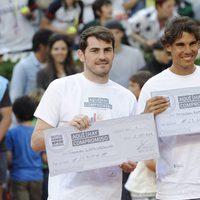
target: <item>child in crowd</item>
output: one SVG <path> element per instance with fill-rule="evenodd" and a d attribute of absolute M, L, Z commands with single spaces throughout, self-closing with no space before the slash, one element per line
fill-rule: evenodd
<path fill-rule="evenodd" d="M 151 73 L 151 72 L 144 70 L 146 71 L 139 71 L 133 75 L 131 77 L 129 80 L 129 90 L 134 94 L 137 99 L 139 98 L 139 95 L 142 88 L 146 81 L 153 76 Z"/>
<path fill-rule="evenodd" d="M 47 200 L 48 198 L 48 179 L 49 173 L 47 157 L 46 152 L 43 152 L 42 156 L 43 162 L 43 178 L 42 195 L 42 200 Z M 38 107 L 38 105 L 43 95 L 45 90 L 41 88 L 36 88 L 38 89 L 32 90 L 29 94 L 29 95 L 35 102 Z M 32 123 L 34 126 L 36 122 L 36 118 L 33 118 Z"/>
<path fill-rule="evenodd" d="M 42 182 L 43 178 L 41 153 L 37 153 L 32 150 L 31 145 L 31 138 L 33 131 L 34 127 L 32 125 L 32 121 L 34 112 L 36 108 L 36 104 L 34 100 L 26 95 L 22 97 L 18 98 L 14 101 L 13 106 L 13 111 L 18 123 L 17 126 L 9 130 L 6 136 L 6 143 L 8 151 L 8 162 L 10 167 L 10 171 L 12 191 L 13 199 L 16 200 L 40 200 L 42 197 Z"/>
<path fill-rule="evenodd" d="M 132 199 L 135 200 L 155 200 L 156 185 L 155 172 L 155 161 L 153 160 L 150 160 L 146 161 L 142 161 L 138 163 L 136 169 L 132 172 L 130 174 L 128 180 L 125 185 L 125 188 L 129 191 L 130 191 Z M 148 79 L 152 77 L 152 74 L 148 71 L 138 71 L 136 74 L 132 75 L 132 76 L 129 81 L 129 89 L 136 97 L 138 100 L 140 92 L 143 86 Z"/>
<path fill-rule="evenodd" d="M 130 174 L 128 180 L 125 185 L 125 188 L 129 191 L 130 191 L 132 199 L 135 200 L 156 200 L 155 196 L 156 194 L 156 182 L 155 169 L 155 165 L 156 165 L 154 160 L 149 160 L 147 161 L 142 161 L 138 162 L 136 169 L 132 172 Z"/>

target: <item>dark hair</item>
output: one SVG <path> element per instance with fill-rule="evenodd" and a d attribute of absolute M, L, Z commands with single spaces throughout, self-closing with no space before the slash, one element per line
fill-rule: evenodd
<path fill-rule="evenodd" d="M 18 98 L 14 101 L 13 106 L 13 111 L 16 117 L 19 122 L 23 122 L 32 120 L 33 119 L 33 115 L 35 111 L 36 107 L 36 103 L 35 102 L 31 97 L 27 96 L 23 96 Z"/>
<path fill-rule="evenodd" d="M 101 26 L 93 26 L 83 31 L 80 36 L 79 48 L 84 52 L 88 45 L 87 40 L 88 38 L 93 36 L 94 37 L 99 40 L 102 40 L 108 43 L 112 43 L 112 46 L 114 50 L 115 40 L 114 42 L 114 37 L 112 33 L 108 28 Z"/>
<path fill-rule="evenodd" d="M 67 75 L 70 75 L 75 73 L 75 71 L 73 67 L 74 62 L 73 64 L 72 52 L 71 43 L 69 42 L 69 38 L 65 35 L 54 33 L 54 35 L 53 33 L 49 39 L 48 45 L 47 60 L 47 67 L 44 69 L 46 74 L 49 79 L 49 83 L 50 82 L 57 78 L 57 74 L 53 57 L 52 58 L 51 52 L 53 45 L 58 41 L 64 41 L 68 49 L 68 53 L 66 58 L 64 62 L 64 70 Z"/>
<path fill-rule="evenodd" d="M 155 0 L 155 7 L 157 8 L 159 5 L 160 7 L 166 2 L 170 0 Z"/>
<path fill-rule="evenodd" d="M 51 36 L 52 32 L 46 29 L 41 29 L 37 31 L 34 35 L 32 39 L 32 49 L 35 53 L 36 52 L 39 50 L 39 47 L 42 43 L 42 45 L 47 46 L 49 37 Z"/>
<path fill-rule="evenodd" d="M 104 25 L 105 27 L 112 30 L 112 29 L 116 29 L 122 31 L 123 33 L 122 41 L 121 41 L 122 43 L 127 45 L 130 46 L 129 40 L 128 39 L 128 35 L 127 37 L 125 29 L 122 24 L 119 20 L 115 20 L 111 19 L 112 20 L 108 20 Z"/>
<path fill-rule="evenodd" d="M 102 6 L 107 5 L 112 5 L 112 2 L 109 0 L 96 0 L 92 5 L 93 12 L 96 19 L 100 18 L 99 17 L 99 14 L 98 16 L 97 12 L 101 12 Z"/>
<path fill-rule="evenodd" d="M 200 31 L 199 27 L 195 21 L 188 17 L 184 16 L 185 17 L 176 17 L 169 21 L 166 26 L 165 28 L 164 35 L 161 39 L 162 44 L 165 46 L 168 44 L 172 45 L 175 41 L 176 39 L 181 37 L 183 33 L 184 32 L 191 33 L 189 34 L 194 34 L 195 38 L 199 41 L 200 41 Z"/>
<path fill-rule="evenodd" d="M 141 89 L 148 79 L 149 79 L 153 76 L 152 73 L 146 70 L 142 71 L 139 71 L 130 77 L 132 78 L 128 79 L 132 82 L 135 82 L 139 84 L 140 88 Z"/>

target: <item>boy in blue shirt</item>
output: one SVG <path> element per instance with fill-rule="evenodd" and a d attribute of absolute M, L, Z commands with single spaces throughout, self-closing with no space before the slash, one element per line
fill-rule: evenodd
<path fill-rule="evenodd" d="M 8 159 L 10 166 L 11 164 L 10 172 L 12 183 L 12 187 L 13 199 L 18 200 L 37 200 L 41 199 L 42 193 L 42 181 L 43 177 L 41 153 L 37 153 L 33 151 L 30 145 L 31 141 L 31 137 L 33 132 L 34 127 L 32 125 L 33 114 L 35 110 L 36 104 L 33 99 L 27 96 L 23 96 L 15 100 L 13 107 L 13 111 L 15 115 L 18 122 L 17 126 L 9 130 L 6 137 L 6 143 L 8 151 Z"/>

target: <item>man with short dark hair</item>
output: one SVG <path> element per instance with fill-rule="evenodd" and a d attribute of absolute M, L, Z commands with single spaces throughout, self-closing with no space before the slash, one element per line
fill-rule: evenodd
<path fill-rule="evenodd" d="M 23 59 L 18 63 L 14 67 L 12 76 L 11 80 L 10 91 L 10 95 L 12 102 L 18 97 L 22 96 L 27 95 L 34 89 L 36 88 L 36 76 L 38 71 L 42 68 L 46 61 L 47 47 L 48 39 L 52 32 L 48 30 L 42 29 L 41 29 L 34 34 L 32 41 L 32 48 L 33 52 L 27 57 Z"/>
<path fill-rule="evenodd" d="M 166 110 L 170 105 L 169 100 L 161 96 L 151 97 L 151 92 L 194 87 L 200 87 L 200 67 L 194 64 L 198 52 L 200 39 L 200 32 L 199 27 L 193 20 L 188 17 L 178 17 L 168 23 L 166 27 L 162 42 L 166 49 L 171 54 L 172 60 L 172 65 L 167 69 L 148 80 L 146 84 L 143 86 L 138 103 L 138 113 L 146 113 L 151 112 L 157 115 Z M 196 134 L 163 137 L 159 137 L 160 157 L 157 162 L 157 168 L 156 172 L 157 176 L 157 199 L 164 200 L 179 200 L 200 199 L 200 172 L 199 168 L 200 138 L 200 133 Z"/>
<path fill-rule="evenodd" d="M 130 46 L 123 44 L 123 40 L 125 37 L 125 30 L 121 22 L 117 20 L 109 20 L 109 21 L 105 23 L 105 27 L 109 28 L 113 34 L 115 39 L 115 54 L 111 70 L 109 74 L 111 80 L 116 82 L 124 87 L 128 88 L 129 79 L 131 75 L 135 73 L 145 65 L 145 62 L 144 57 L 142 53 L 138 48 Z"/>
<path fill-rule="evenodd" d="M 83 31 L 88 28 L 92 26 L 96 26 L 103 25 L 109 20 L 112 18 L 112 10 L 113 12 L 112 4 L 111 0 L 95 0 L 95 1 L 92 5 L 93 13 L 94 11 L 95 20 L 91 21 L 86 24 L 85 25 L 82 30 Z"/>
<path fill-rule="evenodd" d="M 132 115 L 135 113 L 136 99 L 131 92 L 110 80 L 109 79 L 109 72 L 111 68 L 114 55 L 114 38 L 111 32 L 107 28 L 100 26 L 96 26 L 88 28 L 81 34 L 78 55 L 80 60 L 84 65 L 84 72 L 53 81 L 49 86 L 45 92 L 35 113 L 37 120 L 35 130 L 32 139 L 32 148 L 36 151 L 45 150 L 43 130 L 54 127 L 58 127 L 60 122 L 64 121 L 68 124 L 73 126 L 81 130 L 87 129 L 93 121 L 105 120 Z M 74 173 L 68 173 L 61 175 L 54 176 L 49 178 L 49 199 L 54 200 L 76 199 L 89 200 L 120 200 L 122 187 L 122 171 L 120 167 L 126 172 L 130 172 L 135 168 L 136 164 L 130 161 L 119 166 L 115 166 Z"/>
<path fill-rule="evenodd" d="M 155 0 L 155 8 L 153 7 L 143 9 L 139 11 L 134 15 L 128 19 L 129 24 L 130 24 L 132 31 L 132 35 L 134 42 L 134 44 L 147 50 L 151 49 L 154 43 L 162 36 L 164 28 L 165 25 L 168 20 L 175 15 L 175 0 Z"/>

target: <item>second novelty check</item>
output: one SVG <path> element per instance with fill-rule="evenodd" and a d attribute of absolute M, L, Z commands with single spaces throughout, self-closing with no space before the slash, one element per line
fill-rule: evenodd
<path fill-rule="evenodd" d="M 152 96 L 163 96 L 168 98 L 170 102 L 170 104 L 166 111 L 163 112 L 156 116 L 156 123 L 158 134 L 159 137 L 188 134 L 200 133 L 200 87 L 191 87 L 189 88 L 175 89 L 171 90 L 161 91 L 152 92 Z"/>
<path fill-rule="evenodd" d="M 159 154 L 156 129 L 153 114 L 143 114 L 129 117 L 125 117 L 121 118 L 96 122 L 92 123 L 91 128 L 81 131 L 64 127 L 49 129 L 45 131 L 45 142 L 48 159 L 50 174 L 52 176 L 68 172 L 74 172 L 87 170 L 111 166 L 118 165 L 129 160 L 136 161 L 159 158 Z"/>

